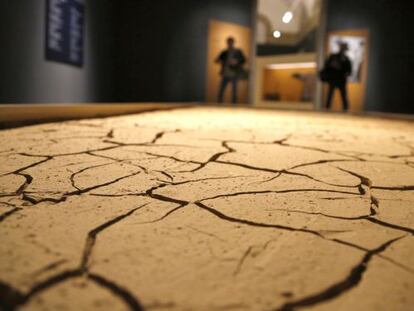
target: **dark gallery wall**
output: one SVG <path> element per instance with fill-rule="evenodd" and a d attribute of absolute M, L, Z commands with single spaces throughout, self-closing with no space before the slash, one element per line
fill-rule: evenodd
<path fill-rule="evenodd" d="M 327 25 L 329 31 L 333 30 L 367 28 L 370 32 L 369 47 L 369 56 L 365 110 L 401 113 L 414 113 L 414 36 L 411 32 L 414 28 L 414 1 L 403 0 L 328 0 Z"/>
<path fill-rule="evenodd" d="M 116 54 L 114 68 L 116 101 L 203 101 L 205 96 L 208 23 L 210 19 L 215 19 L 251 27 L 253 12 L 253 0 L 180 0 L 176 1 L 132 0 L 120 1 L 116 8 L 117 24 L 114 36 L 115 40 Z"/>
<path fill-rule="evenodd" d="M 43 102 L 83 102 L 100 101 L 111 95 L 109 87 L 110 83 L 107 72 L 111 50 L 110 40 L 106 37 L 111 27 L 110 23 L 111 1 L 105 0 L 86 0 L 87 13 L 86 17 L 84 67 L 80 68 L 73 66 L 45 60 L 44 44 L 45 40 L 46 0 L 1 0 L 0 5 L 0 19 L 1 23 L 0 32 L 1 43 L 0 54 L 0 66 L 1 70 L 0 85 L 0 103 L 15 103 L 26 102 L 30 103 Z"/>

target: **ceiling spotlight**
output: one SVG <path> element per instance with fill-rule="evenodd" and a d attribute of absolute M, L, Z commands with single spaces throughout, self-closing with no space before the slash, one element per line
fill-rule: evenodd
<path fill-rule="evenodd" d="M 273 32 L 273 37 L 276 38 L 280 38 L 281 36 L 281 32 L 276 30 L 276 31 Z"/>
<path fill-rule="evenodd" d="M 282 22 L 286 24 L 290 23 L 293 18 L 293 13 L 289 11 L 287 11 L 283 16 L 282 21 L 284 21 Z"/>

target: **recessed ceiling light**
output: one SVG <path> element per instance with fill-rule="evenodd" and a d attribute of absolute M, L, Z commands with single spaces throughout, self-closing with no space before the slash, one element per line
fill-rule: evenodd
<path fill-rule="evenodd" d="M 293 13 L 289 11 L 287 11 L 283 16 L 282 21 L 284 21 L 282 22 L 286 24 L 290 23 L 293 18 Z"/>
<path fill-rule="evenodd" d="M 276 38 L 280 38 L 281 36 L 281 32 L 276 30 L 276 31 L 273 32 L 273 37 Z"/>

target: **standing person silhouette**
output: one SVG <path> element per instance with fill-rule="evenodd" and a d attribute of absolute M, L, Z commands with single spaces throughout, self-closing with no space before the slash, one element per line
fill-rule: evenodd
<path fill-rule="evenodd" d="M 326 105 L 327 109 L 330 109 L 335 89 L 339 89 L 341 95 L 343 106 L 343 110 L 346 111 L 349 109 L 349 105 L 347 91 L 347 81 L 352 72 L 352 65 L 350 60 L 346 54 L 348 50 L 348 44 L 344 42 L 339 42 L 339 53 L 331 54 L 327 60 L 324 67 L 325 76 L 324 81 L 328 83 L 329 87 L 327 100 Z"/>
<path fill-rule="evenodd" d="M 222 51 L 217 57 L 215 62 L 221 65 L 221 69 L 220 74 L 222 78 L 219 91 L 218 98 L 218 102 L 221 103 L 223 102 L 224 94 L 228 84 L 231 83 L 232 87 L 232 103 L 237 103 L 237 86 L 239 78 L 240 73 L 246 60 L 242 50 L 235 48 L 235 39 L 232 37 L 227 38 L 227 39 L 227 49 Z"/>

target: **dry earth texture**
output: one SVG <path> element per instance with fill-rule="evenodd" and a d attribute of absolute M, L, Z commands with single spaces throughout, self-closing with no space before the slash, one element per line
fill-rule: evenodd
<path fill-rule="evenodd" d="M 102 119 L 62 122 L 1 131 L 0 165 L 0 310 L 297 310 L 414 310 L 414 124 L 407 122 L 322 114 L 204 108 L 185 109 Z"/>

